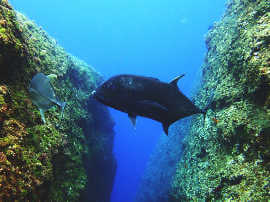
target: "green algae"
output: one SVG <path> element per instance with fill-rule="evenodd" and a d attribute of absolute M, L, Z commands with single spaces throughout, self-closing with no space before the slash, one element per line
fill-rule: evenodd
<path fill-rule="evenodd" d="M 92 68 L 78 59 L 66 53 L 62 47 L 44 31 L 34 23 L 21 14 L 13 10 L 7 1 L 0 1 L 0 48 L 1 52 L 0 59 L 0 159 L 0 184 L 1 188 L 0 200 L 43 201 L 79 201 L 83 192 L 92 184 L 101 190 L 105 189 L 97 183 L 102 176 L 102 172 L 95 176 L 94 169 L 85 169 L 87 163 L 95 165 L 94 161 L 98 154 L 101 159 L 105 155 L 113 159 L 111 146 L 113 139 L 112 126 L 110 122 L 110 118 L 105 109 L 99 111 L 100 115 L 94 115 L 95 105 L 89 106 L 89 99 L 92 91 L 101 80 L 101 76 Z M 38 72 L 42 72 L 47 75 L 54 73 L 57 77 L 52 82 L 56 93 L 60 99 L 67 102 L 63 118 L 59 116 L 61 112 L 58 108 L 53 108 L 46 112 L 47 125 L 43 125 L 38 109 L 34 106 L 29 98 L 28 88 L 30 80 Z M 89 200 L 103 200 L 101 196 L 97 196 L 94 192 Z M 101 119 L 97 121 L 96 116 L 106 117 L 109 122 L 105 122 Z M 110 128 L 107 133 L 101 128 Z M 106 190 L 103 197 L 109 194 L 109 190 Z M 96 178 L 88 178 L 89 174 Z M 83 163 L 85 158 L 87 162 Z"/>
<path fill-rule="evenodd" d="M 185 149 L 174 178 L 170 195 L 171 201 L 265 201 L 270 200 L 270 184 L 269 177 L 270 173 L 269 126 L 270 120 L 269 107 L 270 79 L 269 70 L 270 66 L 269 62 L 270 8 L 269 1 L 233 0 L 227 2 L 227 10 L 221 21 L 217 22 L 207 35 L 206 40 L 208 50 L 203 67 L 203 84 L 195 99 L 196 104 L 206 102 L 210 89 L 214 90 L 214 100 L 209 111 L 204 125 L 199 117 L 193 118 L 191 129 L 185 140 Z M 213 121 L 214 116 L 217 121 Z"/>

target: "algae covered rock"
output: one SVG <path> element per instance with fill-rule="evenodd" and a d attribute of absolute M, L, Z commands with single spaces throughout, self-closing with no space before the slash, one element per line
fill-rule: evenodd
<path fill-rule="evenodd" d="M 140 185 L 136 195 L 135 202 L 164 202 L 168 201 L 168 193 L 173 176 L 175 172 L 177 163 L 181 157 L 182 151 L 182 143 L 183 139 L 190 127 L 190 122 L 191 118 L 187 117 L 178 121 L 171 126 L 169 132 L 169 136 L 164 135 L 162 134 L 156 146 L 147 163 L 147 166 L 142 177 L 140 181 Z"/>
<path fill-rule="evenodd" d="M 270 111 L 269 107 L 270 81 L 270 2 L 266 0 L 233 0 L 227 2 L 227 9 L 222 19 L 216 23 L 206 36 L 206 42 L 208 50 L 203 67 L 203 83 L 194 102 L 200 103 L 208 98 L 210 91 L 214 91 L 214 98 L 204 124 L 200 117 L 194 117 L 191 124 L 191 128 L 184 142 L 184 152 L 175 174 L 170 195 L 170 201 L 270 201 L 270 129 Z"/>
<path fill-rule="evenodd" d="M 41 28 L 21 14 L 13 10 L 6 0 L 0 2 L 0 191 L 0 201 L 78 201 L 83 200 L 102 201 L 107 200 L 110 196 L 116 165 L 112 152 L 114 134 L 113 129 L 114 124 L 106 108 L 91 100 L 90 96 L 92 91 L 102 80 L 101 75 L 84 62 L 68 54 Z M 55 75 L 51 82 L 57 96 L 67 104 L 62 119 L 60 115 L 61 109 L 54 107 L 45 113 L 47 123 L 43 124 L 38 108 L 31 101 L 28 89 L 31 80 L 35 74 L 40 73 Z M 107 177 L 103 178 L 105 173 Z"/>

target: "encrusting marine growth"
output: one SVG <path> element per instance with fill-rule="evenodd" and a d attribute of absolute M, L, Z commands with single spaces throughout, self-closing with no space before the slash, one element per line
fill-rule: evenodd
<path fill-rule="evenodd" d="M 270 201 L 270 195 L 270 130 L 269 126 L 270 122 L 269 96 L 270 92 L 270 77 L 268 73 L 270 69 L 270 0 L 228 0 L 227 9 L 222 19 L 216 23 L 206 36 L 206 43 L 208 50 L 202 69 L 203 73 L 202 86 L 195 99 L 195 104 L 207 100 L 209 89 L 215 89 L 214 98 L 208 113 L 218 121 L 207 120 L 204 126 L 196 116 L 192 119 L 191 127 L 184 141 L 184 152 L 175 174 L 170 193 L 170 201 L 196 201 L 200 200 L 207 201 Z"/>
<path fill-rule="evenodd" d="M 41 28 L 21 14 L 13 10 L 6 0 L 1 0 L 0 5 L 0 191 L 0 201 L 77 201 L 81 200 L 96 201 L 105 201 L 111 196 L 108 187 L 112 187 L 113 178 L 115 173 L 116 164 L 112 152 L 112 145 L 114 136 L 113 123 L 108 112 L 104 107 L 89 99 L 90 93 L 102 80 L 101 76 L 92 68 L 78 59 L 68 54 Z M 33 103 L 45 111 L 54 102 L 59 102 L 54 95 L 68 102 L 63 112 L 64 116 L 59 118 L 61 111 L 53 106 L 46 114 L 46 125 L 42 120 L 38 108 Z M 50 79 L 50 82 L 41 87 L 34 84 L 35 76 L 41 75 L 41 80 L 49 75 L 54 75 L 55 79 Z M 37 91 L 34 97 L 29 91 L 29 86 Z M 45 96 L 45 109 L 43 103 L 38 96 Z M 103 156 L 107 156 L 106 165 L 103 165 Z M 95 189 L 104 190 L 102 195 Z M 108 178 L 103 177 L 105 172 Z"/>

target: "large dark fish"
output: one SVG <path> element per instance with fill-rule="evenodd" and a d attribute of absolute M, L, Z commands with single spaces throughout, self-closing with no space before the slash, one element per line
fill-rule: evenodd
<path fill-rule="evenodd" d="M 168 135 L 168 129 L 171 124 L 180 119 L 194 114 L 201 113 L 205 114 L 205 110 L 202 110 L 197 107 L 178 89 L 177 84 L 178 80 L 185 75 L 182 75 L 177 77 L 169 83 L 163 82 L 155 78 L 132 75 L 118 75 L 111 78 L 98 87 L 93 94 L 95 99 L 104 104 L 128 114 L 134 125 L 137 115 L 149 118 L 158 121 L 162 123 L 164 132 Z"/>

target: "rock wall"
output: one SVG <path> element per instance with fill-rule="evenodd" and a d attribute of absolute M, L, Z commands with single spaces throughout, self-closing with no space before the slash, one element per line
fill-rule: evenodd
<path fill-rule="evenodd" d="M 191 118 L 189 117 L 176 122 L 172 125 L 169 130 L 169 137 L 164 133 L 160 138 L 158 143 L 155 149 L 151 155 L 149 160 L 145 171 L 143 176 L 140 181 L 140 185 L 136 195 L 136 202 L 164 202 L 168 201 L 168 193 L 170 189 L 170 185 L 173 177 L 175 173 L 177 163 L 180 159 L 182 152 L 182 142 L 185 136 L 188 132 L 190 126 L 190 122 Z"/>
<path fill-rule="evenodd" d="M 210 108 L 207 113 L 207 117 L 204 124 L 201 116 L 193 116 L 190 130 L 184 141 L 184 151 L 176 171 L 169 196 L 171 202 L 178 201 L 270 201 L 270 88 L 270 0 L 229 0 L 226 11 L 222 19 L 214 25 L 207 35 L 206 42 L 208 50 L 203 67 L 203 84 L 196 97 L 195 101 L 198 105 L 205 102 L 212 92 L 214 96 Z"/>
<path fill-rule="evenodd" d="M 6 0 L 1 0 L 0 5 L 0 201 L 98 201 L 109 201 L 111 191 L 116 168 L 116 163 L 112 153 L 114 133 L 113 128 L 114 124 L 106 108 L 100 105 L 90 98 L 90 94 L 102 80 L 101 75 L 82 61 L 66 53 L 62 47 L 41 28 L 21 14 L 13 10 Z M 50 81 L 59 100 L 67 102 L 62 119 L 60 115 L 61 110 L 56 106 L 44 113 L 47 124 L 43 124 L 38 108 L 32 102 L 29 96 L 28 87 L 33 76 L 40 71 L 46 75 L 54 74 L 54 79 Z"/>

